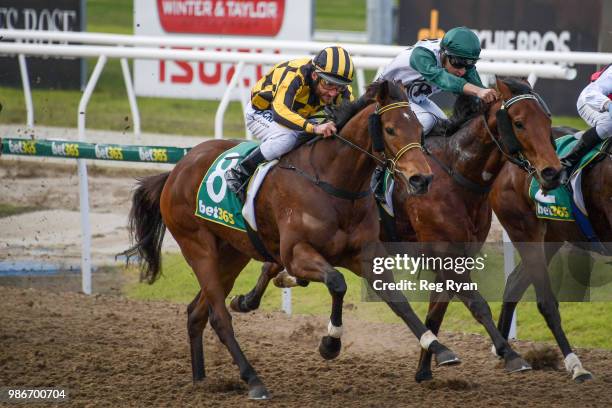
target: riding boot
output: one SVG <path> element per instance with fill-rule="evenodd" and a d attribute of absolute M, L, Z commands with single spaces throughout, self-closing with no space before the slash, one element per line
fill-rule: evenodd
<path fill-rule="evenodd" d="M 581 158 L 599 143 L 603 140 L 598 135 L 594 127 L 587 130 L 578 141 L 571 151 L 560 159 L 562 166 L 563 166 L 561 178 L 561 183 L 566 184 L 569 180 L 569 178 L 575 166 L 580 162 Z"/>
<path fill-rule="evenodd" d="M 229 169 L 225 174 L 225 178 L 229 189 L 235 193 L 236 193 L 240 201 L 244 203 L 246 195 L 246 188 L 247 182 L 258 166 L 260 164 L 266 160 L 261 151 L 259 146 L 258 146 L 239 162 L 233 169 Z"/>

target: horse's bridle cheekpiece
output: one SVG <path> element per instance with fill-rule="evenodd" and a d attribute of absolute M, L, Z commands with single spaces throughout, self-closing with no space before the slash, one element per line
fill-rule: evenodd
<path fill-rule="evenodd" d="M 382 153 L 384 158 L 384 142 L 382 134 L 382 124 L 380 119 L 382 114 L 391 110 L 410 106 L 408 102 L 403 101 L 389 104 L 382 107 L 377 106 L 375 111 L 370 116 L 368 120 L 368 129 L 373 141 L 373 150 Z M 406 152 L 414 148 L 422 148 L 421 143 L 412 142 L 406 145 L 399 150 L 392 159 L 387 159 L 384 163 L 391 173 L 395 173 L 397 163 Z"/>
<path fill-rule="evenodd" d="M 523 100 L 534 100 L 542 107 L 546 114 L 550 116 L 550 112 L 539 95 L 532 93 L 528 93 L 515 96 L 503 102 L 500 108 L 496 113 L 497 127 L 501 137 L 501 142 L 494 137 L 488 125 L 486 115 L 483 115 L 484 124 L 491 138 L 503 155 L 510 161 L 529 173 L 533 173 L 533 167 L 526 158 L 521 155 L 522 147 L 514 132 L 511 119 L 508 113 L 508 109 L 514 104 Z"/>

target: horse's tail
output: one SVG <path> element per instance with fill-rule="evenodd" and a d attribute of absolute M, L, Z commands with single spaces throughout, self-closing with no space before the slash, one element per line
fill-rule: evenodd
<path fill-rule="evenodd" d="M 140 279 L 151 284 L 158 278 L 161 272 L 161 247 L 166 229 L 160 210 L 160 199 L 162 191 L 170 172 L 139 179 L 138 186 L 133 195 L 131 208 L 129 216 L 129 231 L 131 240 L 134 244 L 131 248 L 122 253 L 129 261 L 131 257 L 138 256 L 138 263 L 140 267 Z"/>

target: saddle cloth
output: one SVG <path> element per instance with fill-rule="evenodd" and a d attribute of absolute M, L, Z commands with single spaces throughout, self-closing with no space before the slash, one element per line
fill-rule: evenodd
<path fill-rule="evenodd" d="M 540 185 L 536 179 L 532 178 L 529 188 L 529 194 L 531 198 L 536 204 L 536 214 L 538 218 L 549 219 L 561 221 L 574 221 L 575 219 L 572 213 L 572 200 L 579 211 L 588 216 L 582 192 L 582 174 L 584 169 L 601 155 L 607 147 L 608 141 L 602 141 L 583 157 L 570 176 L 571 191 L 564 185 L 544 193 Z M 555 140 L 557 155 L 561 157 L 570 152 L 577 142 L 576 138 L 572 134 L 561 137 Z"/>
<path fill-rule="evenodd" d="M 253 230 L 257 231 L 255 216 L 254 201 L 265 177 L 269 171 L 279 160 L 275 160 L 261 164 L 257 169 L 248 184 L 245 203 L 243 207 L 236 195 L 228 188 L 224 173 L 231 168 L 235 167 L 243 157 L 247 156 L 250 152 L 258 146 L 259 142 L 249 141 L 240 144 L 220 154 L 215 160 L 207 171 L 202 180 L 197 195 L 197 205 L 195 211 L 196 216 L 231 228 L 246 232 L 246 221 Z"/>

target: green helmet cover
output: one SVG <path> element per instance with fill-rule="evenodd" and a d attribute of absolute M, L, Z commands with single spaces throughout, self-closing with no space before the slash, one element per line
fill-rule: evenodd
<path fill-rule="evenodd" d="M 473 31 L 466 27 L 455 27 L 448 31 L 444 36 L 440 44 L 447 54 L 459 57 L 473 59 L 478 59 L 481 51 L 480 40 Z"/>

